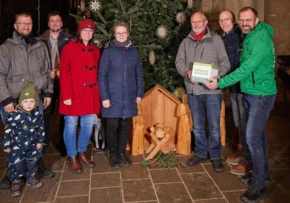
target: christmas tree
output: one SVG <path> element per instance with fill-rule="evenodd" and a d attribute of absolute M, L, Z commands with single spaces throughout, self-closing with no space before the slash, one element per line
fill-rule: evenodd
<path fill-rule="evenodd" d="M 128 23 L 130 27 L 130 39 L 139 52 L 143 65 L 145 85 L 145 92 L 157 84 L 159 84 L 173 93 L 179 87 L 183 87 L 183 78 L 177 72 L 175 66 L 175 59 L 178 48 L 182 40 L 190 32 L 189 19 L 190 15 L 195 11 L 200 9 L 201 4 L 201 0 L 112 0 L 81 0 L 78 13 L 75 17 L 77 21 L 83 18 L 90 18 L 95 22 L 97 28 L 94 35 L 94 41 L 101 49 L 107 47 L 113 36 L 111 29 L 113 25 L 116 21 L 124 21 Z"/>

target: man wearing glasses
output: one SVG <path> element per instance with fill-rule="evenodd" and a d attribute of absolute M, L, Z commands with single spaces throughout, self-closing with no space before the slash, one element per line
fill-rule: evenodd
<path fill-rule="evenodd" d="M 233 116 L 235 125 L 238 130 L 242 143 L 242 147 L 240 152 L 226 158 L 226 162 L 231 165 L 230 173 L 237 175 L 244 175 L 250 172 L 252 169 L 250 153 L 247 146 L 245 137 L 246 131 L 247 115 L 246 111 L 244 107 L 244 95 L 241 91 L 239 82 L 230 86 L 230 96 L 232 107 Z M 245 34 L 242 34 L 240 29 L 236 22 L 234 12 L 226 10 L 220 13 L 219 18 L 219 23 L 221 28 L 224 32 L 223 37 L 225 43 L 225 47 L 229 58 L 230 64 L 230 72 L 235 71 L 239 65 L 240 61 L 240 55 L 242 43 Z"/>
<path fill-rule="evenodd" d="M 223 41 L 215 32 L 211 32 L 207 26 L 208 22 L 205 15 L 199 12 L 192 14 L 191 21 L 192 30 L 186 38 L 182 41 L 178 51 L 175 64 L 180 75 L 184 77 L 184 81 L 188 97 L 188 101 L 194 123 L 193 130 L 195 138 L 195 155 L 190 158 L 186 163 L 190 166 L 194 166 L 206 160 L 209 153 L 213 169 L 216 172 L 222 172 L 224 168 L 221 161 L 221 152 L 222 150 L 220 134 L 220 114 L 222 97 L 221 90 L 210 90 L 201 83 L 193 82 L 191 79 L 193 63 L 196 62 L 210 64 L 214 64 L 218 69 L 218 74 L 214 77 L 222 77 L 228 72 L 230 65 Z M 207 118 L 209 129 L 209 137 L 207 140 L 205 122 L 206 118 Z"/>
<path fill-rule="evenodd" d="M 37 87 L 41 100 L 39 103 L 39 108 L 41 112 L 50 104 L 53 91 L 53 85 L 50 76 L 50 64 L 49 55 L 44 43 L 35 38 L 32 33 L 32 28 L 33 24 L 31 15 L 27 13 L 19 13 L 15 18 L 14 29 L 15 27 L 12 38 L 8 38 L 0 47 L 0 101 L 2 104 L 1 111 L 4 116 L 2 119 L 3 124 L 5 125 L 8 119 L 7 114 L 15 110 L 15 106 L 17 105 L 20 93 L 26 86 L 29 81 L 33 83 Z M 0 184 L 0 188 L 6 188 L 10 187 L 10 182 L 6 176 L 2 180 Z"/>
<path fill-rule="evenodd" d="M 267 137 L 266 139 L 265 129 L 268 118 L 276 97 L 277 91 L 274 69 L 275 63 L 275 53 L 272 38 L 274 31 L 271 26 L 263 22 L 259 22 L 258 13 L 254 8 L 246 7 L 241 9 L 239 15 L 239 24 L 241 29 L 244 34 L 247 34 L 243 42 L 243 47 L 240 59 L 240 65 L 235 71 L 228 75 L 218 80 L 214 78 L 208 80 L 211 82 L 205 85 L 210 89 L 224 88 L 240 81 L 241 87 L 241 91 L 245 93 L 245 107 L 248 113 L 248 118 L 246 130 L 246 139 L 251 155 L 251 160 L 253 168 L 253 175 L 242 177 L 241 179 L 244 183 L 248 183 L 250 186 L 246 192 L 241 196 L 241 200 L 248 202 L 252 202 L 264 199 L 267 195 L 266 189 L 266 185 L 271 183 L 269 176 Z"/>

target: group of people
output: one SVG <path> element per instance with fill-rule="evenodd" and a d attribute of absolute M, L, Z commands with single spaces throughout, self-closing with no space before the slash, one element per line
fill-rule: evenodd
<path fill-rule="evenodd" d="M 27 185 L 37 187 L 42 185 L 35 177 L 36 172 L 47 178 L 52 178 L 55 174 L 44 166 L 43 157 L 49 143 L 51 132 L 51 117 L 57 98 L 59 102 L 59 111 L 64 117 L 64 128 L 61 134 L 69 160 L 69 169 L 75 173 L 82 173 L 82 167 L 95 167 L 95 163 L 86 155 L 87 146 L 92 132 L 94 121 L 100 112 L 105 121 L 106 139 L 109 151 L 110 168 L 119 169 L 121 165 L 130 166 L 132 161 L 125 154 L 130 128 L 131 118 L 137 115 L 137 104 L 141 101 L 144 91 L 142 67 L 138 52 L 129 39 L 129 28 L 127 23 L 117 21 L 112 28 L 114 38 L 101 54 L 93 42 L 95 26 L 93 21 L 86 19 L 78 21 L 78 35 L 75 39 L 63 32 L 61 15 L 57 12 L 53 12 L 48 15 L 48 30 L 38 39 L 31 34 L 33 22 L 30 15 L 26 13 L 17 14 L 15 21 L 13 37 L 7 40 L 0 48 L 0 95 L 2 120 L 5 125 L 2 147 L 7 154 L 8 176 L 12 183 L 12 196 L 17 196 L 21 194 L 20 180 L 25 176 Z M 250 186 L 241 197 L 242 201 L 249 202 L 264 199 L 266 195 L 266 186 L 272 182 L 269 176 L 267 140 L 265 133 L 265 127 L 277 93 L 274 70 L 275 53 L 272 38 L 274 28 L 259 20 L 257 11 L 251 7 L 246 7 L 240 10 L 237 23 L 233 12 L 226 10 L 219 14 L 219 24 L 224 32 L 222 37 L 207 27 L 208 21 L 205 15 L 199 12 L 194 13 L 190 19 L 192 30 L 180 45 L 176 58 L 176 67 L 179 74 L 183 76 L 188 98 L 188 102 L 194 123 L 193 130 L 195 138 L 195 154 L 186 162 L 190 166 L 194 166 L 206 160 L 210 156 L 214 172 L 222 172 L 224 168 L 221 158 L 220 115 L 223 88 L 230 86 L 230 95 L 235 125 L 238 129 L 242 146 L 240 154 L 227 157 L 226 162 L 232 166 L 230 170 L 232 174 L 241 175 L 241 181 Z M 218 74 L 204 83 L 191 81 L 193 62 L 212 64 L 218 66 Z M 205 120 L 208 124 L 209 134 L 208 139 L 206 133 Z M 80 128 L 78 138 L 76 135 L 79 120 Z"/>
<path fill-rule="evenodd" d="M 86 19 L 78 21 L 78 36 L 73 38 L 62 30 L 63 22 L 59 12 L 53 11 L 48 16 L 48 30 L 38 38 L 34 37 L 32 33 L 33 24 L 31 15 L 27 13 L 21 13 L 16 15 L 15 19 L 13 36 L 5 41 L 0 47 L 0 90 L 1 114 L 4 130 L 1 146 L 6 153 L 7 174 L 1 181 L 0 188 L 11 188 L 11 196 L 21 196 L 21 186 L 24 178 L 26 185 L 37 188 L 43 185 L 35 176 L 36 172 L 44 178 L 53 178 L 55 173 L 45 167 L 43 156 L 50 143 L 52 115 L 55 108 L 56 101 L 59 101 L 59 111 L 64 122 L 64 127 L 61 131 L 61 139 L 58 148 L 67 151 L 61 154 L 67 154 L 69 161 L 69 167 L 71 171 L 78 174 L 83 172 L 83 167 L 93 168 L 96 164 L 86 154 L 88 144 L 92 133 L 94 122 L 102 110 L 102 116 L 106 124 L 106 135 L 110 158 L 110 167 L 117 170 L 121 165 L 130 166 L 132 161 L 127 157 L 125 152 L 130 130 L 131 118 L 137 115 L 137 106 L 144 94 L 144 85 L 142 67 L 138 52 L 129 39 L 129 25 L 124 22 L 116 22 L 112 29 L 114 38 L 103 52 L 101 57 L 100 51 L 94 43 L 93 37 L 96 26 L 92 20 Z M 77 137 L 77 127 L 79 123 L 80 129 Z"/>
<path fill-rule="evenodd" d="M 230 96 L 235 126 L 238 128 L 242 146 L 240 153 L 226 158 L 226 162 L 231 166 L 230 173 L 241 176 L 240 181 L 250 186 L 240 197 L 244 202 L 254 202 L 264 199 L 267 195 L 266 186 L 272 183 L 269 174 L 267 139 L 265 133 L 266 123 L 275 100 L 277 92 L 274 69 L 275 67 L 275 53 L 272 38 L 274 32 L 271 26 L 259 20 L 257 11 L 251 7 L 245 7 L 240 10 L 237 23 L 233 12 L 226 10 L 221 12 L 219 16 L 219 23 L 223 33 L 222 37 L 218 36 L 215 32 L 210 31 L 207 26 L 208 22 L 204 14 L 197 12 L 192 15 L 190 21 L 192 30 L 189 34 L 182 42 L 179 48 L 176 59 L 176 67 L 180 75 L 184 77 L 185 84 L 188 97 L 188 101 L 194 123 L 193 130 L 195 138 L 195 154 L 186 162 L 190 166 L 194 166 L 206 160 L 209 154 L 214 172 L 220 172 L 224 170 L 221 158 L 220 117 L 221 102 L 222 98 L 221 89 L 226 87 L 230 87 Z M 195 82 L 191 80 L 192 74 L 192 67 L 194 62 L 213 64 L 218 67 L 218 75 L 202 83 Z M 207 119 L 209 135 L 207 139 L 205 124 Z"/>

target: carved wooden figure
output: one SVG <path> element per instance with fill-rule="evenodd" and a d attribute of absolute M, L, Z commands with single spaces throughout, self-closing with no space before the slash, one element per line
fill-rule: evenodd
<path fill-rule="evenodd" d="M 143 109 L 141 105 L 139 103 L 138 108 L 138 116 L 134 117 L 133 118 L 133 129 L 132 146 L 132 155 L 135 156 L 140 154 L 144 154 L 144 126 L 143 113 Z"/>
<path fill-rule="evenodd" d="M 189 155 L 191 151 L 191 132 L 193 125 L 190 108 L 189 107 L 187 103 L 187 96 L 185 93 L 182 97 L 182 101 L 183 103 L 178 105 L 177 110 L 178 123 L 177 132 L 177 143 L 176 152 L 180 154 Z"/>

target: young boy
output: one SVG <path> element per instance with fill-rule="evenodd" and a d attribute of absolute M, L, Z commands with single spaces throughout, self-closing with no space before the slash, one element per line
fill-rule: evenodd
<path fill-rule="evenodd" d="M 37 106 L 39 101 L 38 93 L 36 88 L 33 84 L 29 82 L 24 90 L 20 93 L 19 102 L 15 111 L 9 114 L 8 122 L 4 129 L 4 134 L 2 142 L 2 147 L 7 154 L 6 159 L 8 167 L 8 178 L 12 181 L 11 194 L 13 196 L 17 196 L 21 195 L 21 188 L 20 183 L 22 178 L 26 178 L 26 185 L 37 188 L 42 186 L 42 183 L 35 178 L 35 174 L 38 169 L 38 159 L 43 156 L 41 152 L 43 143 L 45 136 L 43 118 Z"/>

